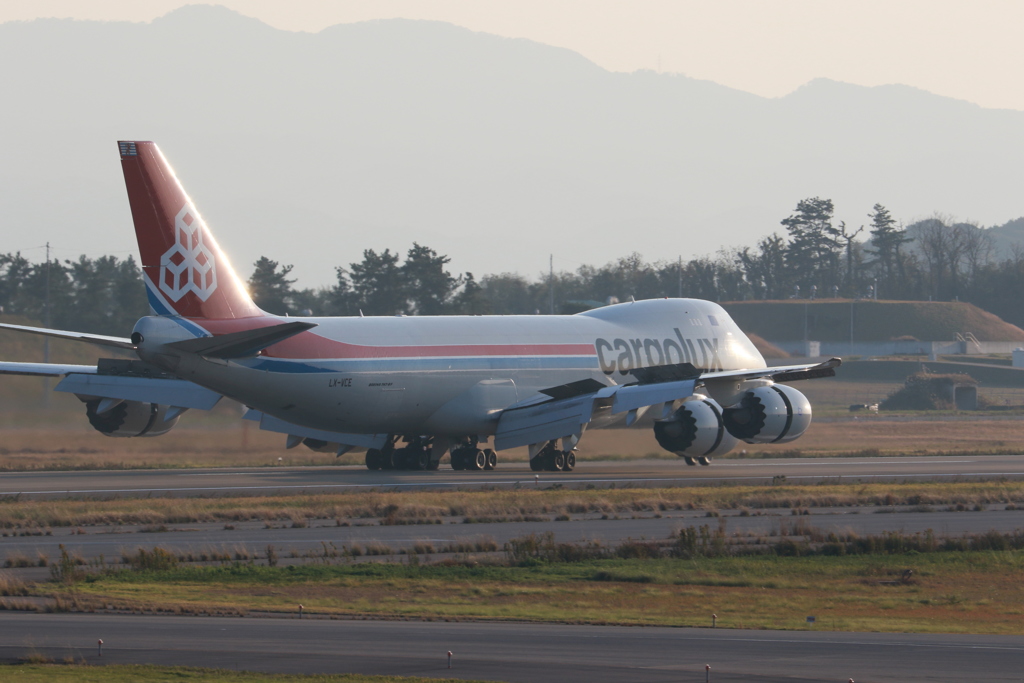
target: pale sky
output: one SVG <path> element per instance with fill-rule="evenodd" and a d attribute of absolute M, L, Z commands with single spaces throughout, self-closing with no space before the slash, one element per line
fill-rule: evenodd
<path fill-rule="evenodd" d="M 334 24 L 397 17 L 446 21 L 470 29 L 510 37 L 520 37 L 570 49 L 611 71 L 658 70 L 683 74 L 769 97 L 785 95 L 813 78 L 823 77 L 866 86 L 900 83 L 993 108 L 1024 109 L 1024 44 L 1019 35 L 1024 22 L 1024 1 L 1011 0 L 703 0 L 224 0 L 218 3 L 282 29 L 315 32 Z M 102 20 L 149 21 L 189 2 L 178 0 L 0 0 L 0 22 L 50 17 Z"/>

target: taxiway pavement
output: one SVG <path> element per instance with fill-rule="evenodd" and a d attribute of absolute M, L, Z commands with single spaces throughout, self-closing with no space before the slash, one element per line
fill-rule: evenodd
<path fill-rule="evenodd" d="M 512 623 L 388 621 L 188 617 L 0 612 L 0 658 L 11 661 L 35 652 L 60 660 L 68 656 L 94 663 L 155 663 L 295 673 L 354 673 L 461 678 L 534 683 L 562 683 L 567 680 L 604 683 L 703 681 L 707 664 L 716 683 L 770 683 L 848 680 L 899 683 L 909 681 L 960 682 L 969 680 L 1020 681 L 1020 662 L 1024 660 L 1024 637 L 739 630 L 553 625 Z M 104 640 L 102 660 L 97 655 L 97 639 Z M 453 651 L 453 669 L 447 669 L 447 651 Z"/>

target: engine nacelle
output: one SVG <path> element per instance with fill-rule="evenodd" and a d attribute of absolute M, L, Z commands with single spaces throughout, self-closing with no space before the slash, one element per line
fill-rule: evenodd
<path fill-rule="evenodd" d="M 174 427 L 180 417 L 179 413 L 168 419 L 167 414 L 169 406 L 137 401 L 123 401 L 102 412 L 97 412 L 103 399 L 86 400 L 86 414 L 90 423 L 97 431 L 112 437 L 136 437 L 141 436 L 150 437 L 164 434 Z"/>
<path fill-rule="evenodd" d="M 726 409 L 723 416 L 726 428 L 735 437 L 748 443 L 786 443 L 797 439 L 804 433 L 810 424 L 812 416 L 810 401 L 800 392 L 786 385 L 774 384 L 755 388 L 745 393 L 737 404 Z"/>
<path fill-rule="evenodd" d="M 655 422 L 654 431 L 658 443 L 665 449 L 683 457 L 697 458 L 723 454 L 735 447 L 737 441 L 726 429 L 723 422 L 722 409 L 717 402 L 709 398 L 696 398 L 683 402 L 670 420 Z"/>

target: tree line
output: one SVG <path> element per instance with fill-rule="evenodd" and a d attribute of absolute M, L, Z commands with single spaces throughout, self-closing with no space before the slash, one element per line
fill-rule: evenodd
<path fill-rule="evenodd" d="M 879 203 L 856 228 L 836 219 L 832 200 L 815 197 L 798 201 L 793 213 L 779 222 L 782 229 L 748 246 L 683 260 L 647 261 L 635 253 L 601 266 L 584 265 L 576 270 L 528 277 L 515 273 L 489 274 L 477 279 L 472 272 L 451 273 L 448 257 L 416 242 L 406 252 L 366 250 L 361 261 L 337 268 L 332 286 L 300 289 L 291 275 L 292 267 L 261 256 L 248 279 L 250 293 L 261 308 L 277 315 L 396 315 L 572 313 L 616 301 L 681 296 L 721 301 L 840 297 L 903 300 L 969 301 L 1015 324 L 1024 325 L 1024 307 L 1019 306 L 1017 293 L 1024 285 L 1024 249 L 998 260 L 986 231 L 977 225 L 937 216 L 904 227 Z M 132 257 L 122 260 L 112 256 L 32 263 L 18 253 L 0 254 L 0 306 L 4 312 L 21 315 L 65 329 L 124 335 L 148 309 L 140 270 Z"/>

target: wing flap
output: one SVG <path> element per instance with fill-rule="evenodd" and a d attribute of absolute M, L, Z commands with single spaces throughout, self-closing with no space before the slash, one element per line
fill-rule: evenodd
<path fill-rule="evenodd" d="M 388 437 L 383 434 L 357 434 L 341 433 L 314 429 L 294 424 L 256 410 L 250 410 L 245 414 L 244 419 L 258 422 L 261 430 L 285 434 L 303 439 L 307 438 L 330 443 L 336 443 L 350 447 L 369 448 L 381 448 L 387 443 Z"/>
<path fill-rule="evenodd" d="M 551 401 L 544 403 L 506 411 L 500 417 L 495 436 L 495 449 L 500 450 L 538 443 L 581 434 L 585 425 L 591 421 L 594 404 L 597 399 L 597 392 L 586 395 Z"/>
<path fill-rule="evenodd" d="M 72 373 L 55 386 L 55 390 L 85 396 L 154 403 L 176 407 L 209 410 L 221 399 L 221 395 L 186 380 L 174 379 L 158 379 L 139 377 Z"/>

